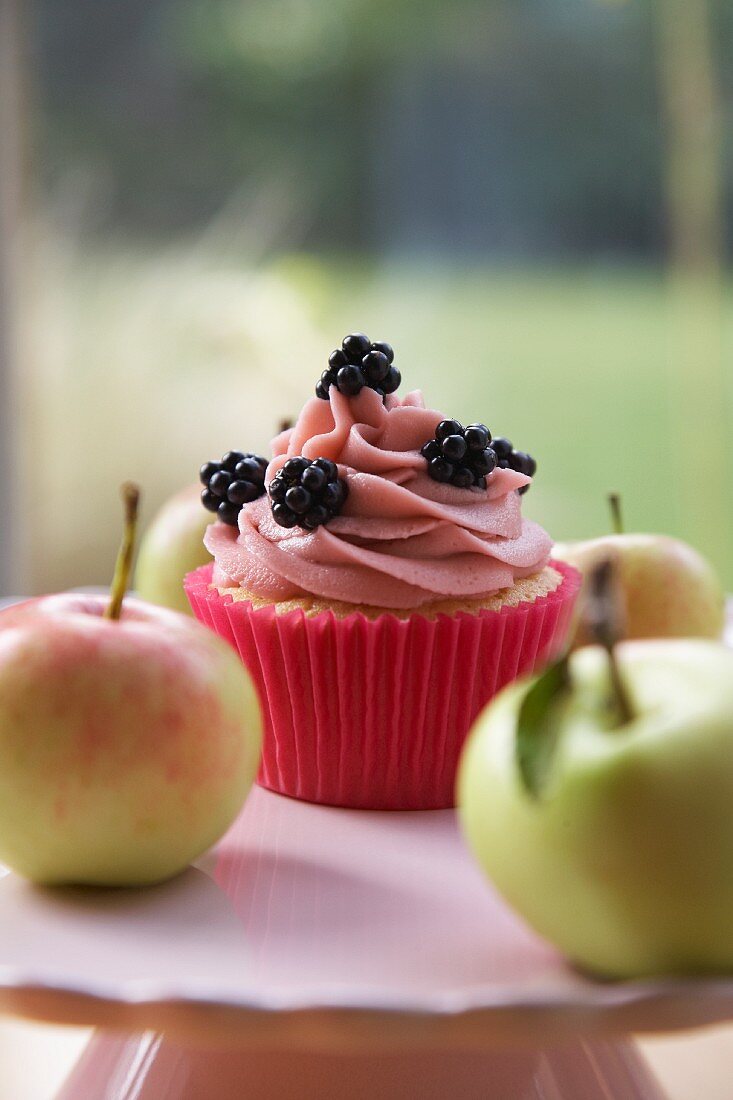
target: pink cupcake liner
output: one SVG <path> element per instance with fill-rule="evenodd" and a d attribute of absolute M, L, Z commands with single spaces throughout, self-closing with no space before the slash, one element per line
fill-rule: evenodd
<path fill-rule="evenodd" d="M 512 607 L 426 619 L 417 612 L 404 621 L 387 612 L 374 621 L 357 612 L 340 619 L 328 610 L 309 617 L 299 610 L 277 615 L 273 605 L 255 610 L 248 601 L 235 601 L 210 587 L 213 564 L 189 574 L 184 584 L 195 616 L 234 647 L 254 678 L 262 706 L 265 731 L 259 784 L 276 792 L 307 801 L 363 809 L 415 810 L 453 807 L 456 768 L 466 736 L 478 713 L 500 689 L 520 675 L 532 672 L 556 655 L 565 643 L 582 578 L 565 563 L 552 562 L 564 579 L 555 593 Z"/>

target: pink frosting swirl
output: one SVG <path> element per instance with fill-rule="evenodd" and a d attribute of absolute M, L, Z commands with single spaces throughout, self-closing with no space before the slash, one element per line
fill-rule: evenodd
<path fill-rule="evenodd" d="M 480 598 L 513 585 L 515 579 L 537 573 L 547 564 L 552 541 L 540 526 L 522 518 L 519 489 L 531 479 L 508 469 L 493 472 L 485 489 L 459 489 L 430 479 L 420 448 L 433 434 L 443 414 L 426 408 L 418 390 L 400 400 L 393 394 L 385 403 L 372 389 L 364 389 L 356 398 L 347 398 L 332 386 L 329 403 L 314 397 L 305 404 L 295 427 L 272 440 L 274 457 L 267 471 L 268 483 L 290 456 L 327 457 L 338 463 L 340 476 L 346 478 L 350 492 L 341 515 L 313 532 L 282 528 L 273 520 L 267 496 L 241 508 L 238 531 L 219 522 L 210 526 L 204 541 L 215 559 L 214 583 L 220 586 L 240 586 L 260 598 L 276 601 L 302 596 L 406 610 L 443 598 Z"/>

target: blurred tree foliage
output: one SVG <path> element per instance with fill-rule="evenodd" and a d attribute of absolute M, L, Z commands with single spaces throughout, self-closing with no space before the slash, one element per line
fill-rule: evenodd
<path fill-rule="evenodd" d="M 283 196 L 288 245 L 368 250 L 397 247 L 480 254 L 656 254 L 663 238 L 662 125 L 654 56 L 654 0 L 602 4 L 599 0 L 364 0 L 85 0 L 35 0 L 39 53 L 42 173 L 52 195 L 69 169 L 83 170 L 95 195 L 94 209 L 101 222 L 163 235 L 207 221 L 235 196 L 276 193 Z M 724 98 L 733 97 L 733 16 L 724 0 L 712 0 Z"/>

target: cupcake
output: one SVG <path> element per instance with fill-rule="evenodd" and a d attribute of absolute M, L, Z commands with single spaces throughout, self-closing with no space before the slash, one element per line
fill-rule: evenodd
<path fill-rule="evenodd" d="M 549 559 L 552 541 L 542 527 L 522 516 L 522 502 L 536 469 L 534 460 L 478 423 L 466 427 L 427 407 L 419 390 L 397 397 L 400 380 L 390 347 L 357 334 L 346 337 L 295 424 L 272 440 L 272 461 L 234 451 L 202 468 L 203 503 L 218 515 L 204 539 L 214 561 L 186 577 L 186 590 L 196 617 L 235 646 L 254 679 L 262 703 L 265 731 L 260 783 L 273 791 L 314 802 L 365 809 L 425 809 L 453 807 L 456 768 L 465 737 L 477 714 L 501 687 L 554 657 L 565 642 L 581 578 L 571 567 Z"/>

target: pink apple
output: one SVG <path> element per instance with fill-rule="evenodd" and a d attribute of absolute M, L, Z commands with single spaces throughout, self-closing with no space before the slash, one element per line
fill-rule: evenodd
<path fill-rule="evenodd" d="M 136 885 L 160 881 L 175 874 L 214 843 L 232 822 L 247 794 L 259 765 L 261 718 L 254 688 L 237 655 L 214 634 L 183 615 L 124 597 L 132 559 L 138 495 L 135 487 L 126 487 L 127 524 L 111 598 L 68 593 L 32 600 L 0 612 L 0 860 L 35 882 L 50 884 Z"/>
<path fill-rule="evenodd" d="M 608 535 L 584 542 L 559 544 L 554 547 L 553 556 L 572 565 L 585 575 L 600 561 L 612 556 L 617 563 L 627 622 L 626 635 L 629 639 L 672 637 L 703 637 L 720 639 L 724 623 L 724 595 L 722 585 L 710 563 L 692 547 L 681 541 L 667 536 L 629 533 Z"/>
<path fill-rule="evenodd" d="M 601 561 L 613 560 L 624 609 L 626 638 L 699 637 L 720 639 L 724 623 L 724 591 L 720 580 L 711 564 L 694 548 L 683 541 L 659 534 L 627 533 L 624 529 L 620 494 L 610 493 L 608 497 L 614 533 L 585 541 L 556 544 L 552 556 L 573 565 L 587 578 Z M 576 636 L 576 645 L 583 645 L 588 640 L 581 627 Z"/>

